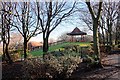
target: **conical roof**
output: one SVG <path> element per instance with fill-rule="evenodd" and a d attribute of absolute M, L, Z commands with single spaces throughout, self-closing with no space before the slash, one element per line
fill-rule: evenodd
<path fill-rule="evenodd" d="M 71 33 L 77 33 L 81 32 L 80 29 L 76 27 Z"/>
<path fill-rule="evenodd" d="M 80 29 L 76 27 L 71 33 L 67 33 L 67 35 L 86 35 L 87 33 L 80 31 Z"/>

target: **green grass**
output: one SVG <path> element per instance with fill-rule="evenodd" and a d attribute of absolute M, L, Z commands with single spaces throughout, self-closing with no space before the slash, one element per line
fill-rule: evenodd
<path fill-rule="evenodd" d="M 54 51 L 61 49 L 66 46 L 73 45 L 85 46 L 89 46 L 91 44 L 88 42 L 65 42 L 65 43 L 54 45 L 49 47 L 49 52 Z M 33 56 L 41 56 L 43 53 L 41 48 L 40 50 L 32 51 L 29 53 Z"/>
<path fill-rule="evenodd" d="M 38 50 L 32 51 L 29 53 L 33 56 L 41 56 L 43 53 L 42 49 Z"/>

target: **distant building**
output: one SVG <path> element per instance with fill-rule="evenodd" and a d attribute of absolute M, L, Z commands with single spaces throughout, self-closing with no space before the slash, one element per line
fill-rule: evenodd
<path fill-rule="evenodd" d="M 71 40 L 69 41 L 74 42 L 80 42 L 78 41 L 82 42 L 85 42 L 84 37 L 84 36 L 88 34 L 82 31 L 78 28 L 76 27 L 72 32 L 66 34 L 70 36 L 71 36 Z M 81 36 L 80 39 L 76 38 L 76 36 L 80 36 L 79 35 Z"/>
<path fill-rule="evenodd" d="M 43 44 L 42 42 L 29 42 L 28 45 L 28 50 L 33 51 L 31 50 L 36 50 L 42 48 Z"/>

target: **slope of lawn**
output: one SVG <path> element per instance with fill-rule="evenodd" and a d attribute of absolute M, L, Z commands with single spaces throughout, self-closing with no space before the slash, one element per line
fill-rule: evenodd
<path fill-rule="evenodd" d="M 89 46 L 91 44 L 88 42 L 65 42 L 60 44 L 54 45 L 49 47 L 49 51 L 52 52 L 50 51 L 55 51 L 66 46 L 73 45 L 85 46 Z M 43 54 L 42 49 L 34 51 L 32 51 L 29 53 L 34 56 L 39 56 Z"/>

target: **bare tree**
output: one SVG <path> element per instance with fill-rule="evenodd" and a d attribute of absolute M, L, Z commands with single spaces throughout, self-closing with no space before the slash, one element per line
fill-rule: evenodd
<path fill-rule="evenodd" d="M 30 37 L 36 36 L 36 35 L 41 33 L 41 29 L 40 31 L 39 28 L 38 23 L 36 17 L 34 14 L 34 10 L 32 8 L 32 3 L 28 2 L 22 2 L 18 3 L 15 3 L 15 11 L 13 12 L 16 12 L 12 14 L 14 14 L 14 18 L 13 23 L 15 24 L 12 24 L 13 26 L 17 28 L 17 29 L 23 37 L 24 41 L 24 58 L 27 58 L 27 52 L 26 54 L 27 50 L 27 45 L 28 41 L 32 38 Z"/>
<path fill-rule="evenodd" d="M 79 13 L 80 13 L 79 18 L 79 20 L 81 20 L 86 24 L 89 29 L 89 30 L 93 31 L 92 24 L 93 26 L 92 21 L 92 19 L 90 14 L 88 10 L 84 9 L 81 9 L 77 8 Z M 80 24 L 81 24 L 81 23 L 80 22 Z"/>
<path fill-rule="evenodd" d="M 86 1 L 87 6 L 91 15 L 93 24 L 93 35 L 94 49 L 94 53 L 97 54 L 100 62 L 101 64 L 101 58 L 99 46 L 99 42 L 98 33 L 99 19 L 101 15 L 102 7 L 102 1 L 99 1 L 99 2 L 98 6 L 99 4 L 98 8 L 99 6 L 97 13 L 98 14 L 95 14 L 91 5 L 90 0 Z"/>
<path fill-rule="evenodd" d="M 98 34 L 102 35 L 102 43 L 105 44 L 105 34 L 106 36 L 106 40 L 107 44 L 111 43 L 109 44 L 112 45 L 112 34 L 115 33 L 112 29 L 116 28 L 114 26 L 116 22 L 117 12 L 117 7 L 119 3 L 115 2 L 103 2 L 102 15 L 100 16 L 99 25 L 100 29 L 99 27 L 100 32 L 99 30 L 100 33 Z M 80 16 L 80 20 L 81 20 L 86 23 L 89 29 L 93 31 L 92 25 L 93 27 L 92 21 L 92 17 L 91 19 L 90 14 L 88 10 L 84 9 L 79 9 L 78 7 L 79 12 L 81 13 Z M 99 6 L 98 3 L 93 3 L 95 4 L 91 3 L 91 7 L 92 6 L 94 10 L 94 14 L 97 14 L 98 6 Z"/>
<path fill-rule="evenodd" d="M 70 16 L 74 11 L 74 9 L 76 2 L 75 2 L 68 7 L 67 4 L 67 2 L 63 1 L 61 2 L 57 1 L 55 2 L 51 0 L 49 1 L 51 2 L 43 2 L 41 3 L 37 2 L 37 15 L 39 22 L 41 28 L 43 33 L 43 52 L 45 53 L 47 52 L 49 48 L 48 41 L 50 34 L 54 29 L 55 31 L 55 29 L 62 21 L 66 20 L 66 18 Z"/>
<path fill-rule="evenodd" d="M 118 7 L 118 13 L 117 20 L 116 33 L 116 44 L 120 45 L 120 5 Z M 118 3 L 120 4 L 120 2 Z"/>
<path fill-rule="evenodd" d="M 10 26 L 12 16 L 11 16 L 10 12 L 13 10 L 12 5 L 10 2 L 3 2 L 0 4 L 2 4 L 2 8 L 1 12 L 2 10 L 1 15 L 1 22 L 2 28 L 2 32 L 1 36 L 2 34 L 3 48 L 3 58 L 4 60 L 6 56 L 7 57 L 9 61 L 9 63 L 12 63 L 12 60 L 9 54 L 8 46 L 9 46 L 10 39 L 10 35 L 11 25 Z"/>
<path fill-rule="evenodd" d="M 107 33 L 105 34 L 109 34 L 107 36 L 107 40 L 108 44 L 112 46 L 112 41 L 113 43 L 112 36 L 113 32 L 114 33 L 113 29 L 116 22 L 117 17 L 118 13 L 117 15 L 117 8 L 118 10 L 117 6 L 118 8 L 118 3 L 116 2 L 104 2 L 103 5 L 103 11 L 104 9 L 103 14 L 102 21 L 104 21 L 107 26 L 106 25 L 107 32 L 106 30 Z"/>
<path fill-rule="evenodd" d="M 0 33 L 0 44 L 2 41 L 2 33 Z M 2 23 L 0 23 L 0 32 L 2 32 Z M 1 15 L 0 18 L 2 17 Z M 1 20 L 0 22 L 2 22 Z"/>

